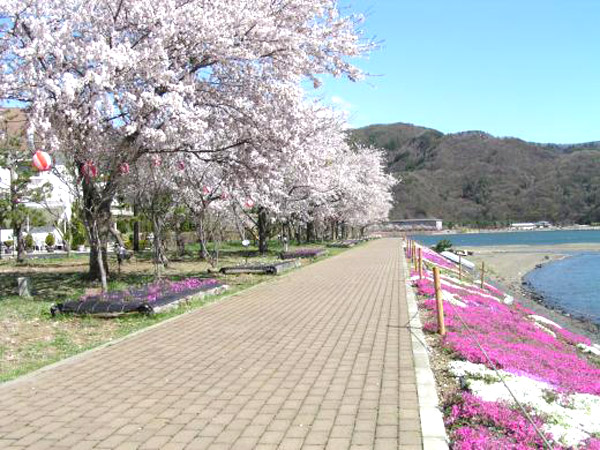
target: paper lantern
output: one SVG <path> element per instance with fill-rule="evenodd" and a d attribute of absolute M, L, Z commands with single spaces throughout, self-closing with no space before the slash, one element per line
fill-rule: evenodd
<path fill-rule="evenodd" d="M 52 161 L 50 155 L 44 151 L 38 150 L 33 156 L 33 164 L 36 169 L 40 171 L 49 171 L 52 165 Z"/>
<path fill-rule="evenodd" d="M 88 161 L 84 163 L 82 170 L 84 176 L 88 178 L 95 178 L 98 174 L 98 170 L 96 166 L 93 161 Z"/>
<path fill-rule="evenodd" d="M 246 208 L 251 209 L 255 204 L 255 203 L 251 198 L 247 198 L 244 204 L 244 205 Z"/>
<path fill-rule="evenodd" d="M 121 174 L 129 174 L 130 172 L 130 167 L 128 163 L 122 163 L 119 168 Z"/>

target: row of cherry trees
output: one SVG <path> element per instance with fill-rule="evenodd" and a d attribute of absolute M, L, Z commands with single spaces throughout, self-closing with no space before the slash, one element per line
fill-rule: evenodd
<path fill-rule="evenodd" d="M 377 150 L 347 145 L 342 120 L 335 112 L 307 96 L 302 86 L 319 85 L 322 73 L 357 80 L 363 75 L 348 59 L 368 52 L 374 45 L 359 35 L 359 16 L 341 14 L 335 0 L 213 0 L 5 0 L 0 8 L 2 33 L 0 43 L 4 69 L 0 81 L 0 97 L 27 105 L 31 131 L 40 146 L 61 157 L 72 170 L 72 183 L 81 200 L 91 248 L 89 273 L 106 285 L 105 249 L 109 234 L 115 230 L 109 208 L 118 194 L 135 197 L 151 218 L 159 240 L 163 223 L 183 205 L 191 210 L 201 235 L 208 217 L 228 216 L 230 221 L 255 219 L 262 237 L 271 220 L 312 222 L 332 219 L 360 225 L 387 217 L 393 180 L 383 173 L 382 156 Z M 154 246 L 160 258 L 160 241 Z"/>

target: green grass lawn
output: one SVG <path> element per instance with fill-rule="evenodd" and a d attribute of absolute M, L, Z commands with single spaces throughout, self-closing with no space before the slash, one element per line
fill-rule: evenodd
<path fill-rule="evenodd" d="M 186 256 L 175 259 L 164 272 L 164 277 L 170 279 L 190 277 L 215 277 L 231 287 L 225 294 L 191 300 L 172 310 L 148 316 L 138 314 L 109 319 L 86 316 L 61 315 L 54 318 L 50 315 L 50 308 L 54 303 L 78 298 L 85 293 L 99 292 L 99 285 L 86 279 L 88 260 L 87 255 L 76 255 L 51 259 L 33 259 L 21 264 L 6 260 L 0 261 L 0 382 L 9 380 L 49 364 L 121 337 L 179 314 L 192 310 L 266 280 L 273 279 L 273 275 L 243 274 L 222 275 L 206 262 L 197 260 L 198 246 L 188 246 Z M 116 260 L 110 260 L 111 277 L 108 290 L 119 290 L 132 286 L 145 284 L 154 280 L 154 272 L 149 251 L 122 265 L 121 273 L 117 272 Z M 255 247 L 246 249 L 238 243 L 227 243 L 221 247 L 218 267 L 244 264 L 276 261 L 282 248 L 274 240 L 267 255 L 259 256 Z M 32 288 L 32 299 L 17 297 L 16 278 L 22 276 L 29 277 Z M 335 248 L 316 260 L 335 255 L 346 250 Z M 322 245 L 289 245 L 290 249 L 323 246 Z M 307 264 L 313 261 L 302 261 Z"/>

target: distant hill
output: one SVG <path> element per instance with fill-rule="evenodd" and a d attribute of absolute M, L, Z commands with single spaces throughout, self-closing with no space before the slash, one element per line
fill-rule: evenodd
<path fill-rule="evenodd" d="M 403 123 L 387 125 L 374 125 L 350 131 L 351 139 L 385 149 L 388 157 L 388 171 L 403 180 L 394 190 L 395 203 L 390 217 L 394 219 L 409 218 L 438 217 L 448 222 L 489 224 L 506 222 L 547 220 L 557 223 L 585 223 L 600 222 L 600 141 L 574 145 L 536 144 L 513 138 L 498 138 L 481 131 L 470 131 L 452 134 L 444 134 L 435 130 Z"/>

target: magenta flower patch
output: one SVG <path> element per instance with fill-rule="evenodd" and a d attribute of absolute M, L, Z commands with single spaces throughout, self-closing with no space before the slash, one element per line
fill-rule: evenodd
<path fill-rule="evenodd" d="M 522 383 L 538 383 L 547 388 L 530 389 L 525 392 L 531 396 L 529 405 L 536 425 L 544 431 L 546 437 L 556 449 L 587 448 L 600 449 L 600 423 L 595 418 L 600 416 L 600 368 L 578 353 L 577 344 L 590 345 L 590 340 L 567 330 L 516 303 L 509 305 L 505 304 L 506 293 L 486 282 L 484 290 L 475 284 L 460 281 L 452 276 L 456 271 L 451 262 L 443 260 L 427 248 L 422 252 L 426 261 L 442 267 L 441 285 L 447 334 L 441 342 L 457 359 L 470 362 L 482 373 L 488 373 L 495 377 L 492 367 L 504 370 L 511 377 L 524 377 Z M 473 394 L 462 391 L 446 409 L 445 420 L 454 449 L 487 449 L 491 448 L 512 449 L 543 448 L 543 441 L 522 413 L 504 401 L 513 401 L 499 381 L 489 380 L 485 383 L 475 376 Z M 437 333 L 436 303 L 432 272 L 425 271 L 421 280 L 414 271 L 410 277 L 421 298 L 420 307 L 430 312 L 422 328 Z M 485 401 L 476 395 L 486 396 L 497 401 Z M 489 359 L 484 354 L 479 346 L 485 350 Z"/>
<path fill-rule="evenodd" d="M 450 436 L 454 444 L 452 449 L 459 450 L 485 450 L 494 448 L 499 449 L 522 449 L 543 448 L 544 443 L 542 439 L 537 433 L 534 427 L 520 412 L 500 403 L 484 401 L 475 396 L 468 393 L 463 393 L 458 401 L 452 405 L 446 415 L 445 423 L 450 432 Z M 537 427 L 542 428 L 543 420 L 533 414 L 533 420 Z M 548 441 L 552 441 L 551 436 L 545 436 Z M 559 446 L 554 448 L 563 448 Z"/>

